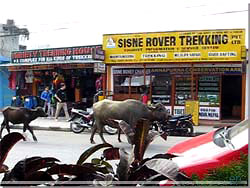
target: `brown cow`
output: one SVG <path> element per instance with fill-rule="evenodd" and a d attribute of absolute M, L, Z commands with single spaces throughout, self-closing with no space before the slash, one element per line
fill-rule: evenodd
<path fill-rule="evenodd" d="M 19 124 L 23 123 L 24 124 L 23 128 L 23 132 L 25 132 L 27 128 L 28 129 L 32 135 L 34 141 L 37 141 L 37 139 L 33 132 L 32 128 L 29 125 L 30 122 L 34 120 L 38 117 L 47 117 L 47 115 L 42 108 L 43 107 L 38 107 L 35 109 L 30 109 L 22 107 L 15 107 L 7 106 L 9 107 L 5 107 L 2 112 L 4 117 L 4 119 L 1 126 L 0 134 L 0 138 L 2 138 L 2 132 L 5 126 L 8 132 L 9 133 L 10 133 L 9 122 L 13 123 L 14 124 Z"/>
<path fill-rule="evenodd" d="M 154 106 L 150 107 L 142 103 L 141 101 L 132 99 L 128 99 L 124 101 L 114 101 L 106 99 L 103 100 L 98 102 L 93 105 L 93 113 L 95 121 L 93 126 L 92 129 L 90 140 L 91 143 L 94 143 L 94 140 L 93 140 L 95 132 L 99 129 L 99 134 L 101 138 L 104 143 L 106 142 L 103 137 L 103 129 L 104 125 L 109 124 L 108 122 L 110 119 L 117 120 L 122 120 L 132 126 L 135 126 L 138 120 L 142 118 L 150 120 L 150 121 L 161 120 L 167 119 L 169 114 L 168 114 L 166 109 L 165 106 L 159 103 Z M 118 140 L 121 141 L 120 138 L 120 134 L 121 130 L 119 128 L 118 136 Z"/>

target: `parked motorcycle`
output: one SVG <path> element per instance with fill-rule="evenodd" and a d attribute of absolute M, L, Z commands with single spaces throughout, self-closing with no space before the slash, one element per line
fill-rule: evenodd
<path fill-rule="evenodd" d="M 171 136 L 191 136 L 193 135 L 194 127 L 193 129 L 194 124 L 192 120 L 192 115 L 190 114 L 186 115 L 174 116 L 171 116 L 167 119 L 169 120 L 158 122 L 160 121 L 154 121 L 151 128 L 157 131 L 166 133 Z"/>
<path fill-rule="evenodd" d="M 70 123 L 70 127 L 73 132 L 78 134 L 79 133 L 83 132 L 86 129 L 91 129 L 92 125 L 94 120 L 92 114 L 88 112 L 80 109 L 72 108 L 71 111 L 71 117 L 69 121 Z M 113 128 L 107 125 L 104 126 L 104 131 L 109 134 L 112 135 L 117 133 L 118 131 L 118 129 Z"/>

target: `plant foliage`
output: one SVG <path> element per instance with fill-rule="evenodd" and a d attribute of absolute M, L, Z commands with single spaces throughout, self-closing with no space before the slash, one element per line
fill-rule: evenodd
<path fill-rule="evenodd" d="M 200 180 L 195 175 L 191 178 L 180 172 L 178 167 L 171 159 L 177 156 L 170 154 L 158 154 L 149 158 L 144 158 L 144 154 L 148 146 L 157 136 L 161 136 L 159 133 L 149 130 L 149 121 L 141 119 L 133 129 L 127 124 L 123 122 L 117 122 L 129 135 L 128 139 L 132 145 L 131 151 L 127 151 L 123 148 L 116 148 L 111 145 L 106 143 L 93 146 L 83 152 L 75 164 L 63 164 L 58 159 L 51 157 L 43 157 L 37 156 L 24 159 L 18 162 L 13 169 L 9 169 L 3 163 L 8 153 L 15 143 L 24 138 L 20 133 L 12 133 L 4 137 L 0 143 L 0 173 L 5 173 L 1 184 L 16 185 L 20 185 L 20 182 L 27 183 L 31 181 L 33 186 L 40 185 L 60 186 L 69 185 L 87 185 L 91 186 L 96 185 L 102 186 L 123 185 L 143 186 L 146 185 L 158 185 L 161 180 L 169 180 L 178 183 L 178 181 L 188 181 L 195 184 L 195 180 Z M 230 181 L 230 178 L 237 177 L 241 181 L 247 181 L 248 175 L 248 156 L 242 155 L 242 160 L 237 163 L 233 163 L 220 169 L 212 171 L 203 179 L 206 181 Z M 99 158 L 93 158 L 87 161 L 91 155 L 102 148 L 104 154 Z M 118 162 L 116 170 L 110 163 L 110 160 L 117 160 Z"/>
<path fill-rule="evenodd" d="M 234 161 L 233 161 L 229 164 L 222 167 L 217 168 L 213 170 L 211 170 L 205 175 L 203 179 L 200 179 L 198 175 L 195 174 L 191 177 L 193 181 L 205 181 L 209 182 L 214 181 L 221 181 L 230 182 L 230 184 L 235 185 L 240 185 L 240 182 L 245 181 L 249 182 L 248 181 L 248 155 L 244 154 L 242 154 L 240 158 L 240 160 Z"/>

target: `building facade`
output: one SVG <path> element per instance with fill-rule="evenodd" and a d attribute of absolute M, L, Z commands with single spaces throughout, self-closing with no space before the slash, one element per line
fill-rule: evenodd
<path fill-rule="evenodd" d="M 0 108 L 2 108 L 11 104 L 12 98 L 15 94 L 15 88 L 11 90 L 8 86 L 10 73 L 6 67 L 2 66 L 3 65 L 9 63 L 10 63 L 11 52 L 15 50 L 19 50 L 20 49 L 19 40 L 20 36 L 22 36 L 26 37 L 30 34 L 26 28 L 18 28 L 15 24 L 13 20 L 7 20 L 7 24 L 0 24 L 0 79 L 1 83 L 0 92 Z"/>
<path fill-rule="evenodd" d="M 88 106 L 92 106 L 93 102 L 93 97 L 96 92 L 96 87 L 95 83 L 97 79 L 101 77 L 104 70 L 100 69 L 103 57 L 96 52 L 103 47 L 100 45 L 94 45 L 92 46 L 82 46 L 59 48 L 38 49 L 19 51 L 13 51 L 11 57 L 11 62 L 1 66 L 7 67 L 10 72 L 9 81 L 9 88 L 13 89 L 17 86 L 18 90 L 16 95 L 25 96 L 40 96 L 45 87 L 48 86 L 55 92 L 60 87 L 60 83 L 64 82 L 67 86 L 66 90 L 69 103 L 78 102 L 84 102 Z"/>
<path fill-rule="evenodd" d="M 7 23 L 5 24 L 0 24 L 0 55 L 3 56 L 10 58 L 11 56 L 11 52 L 14 51 L 20 50 L 19 40 L 20 36 L 28 37 L 29 33 L 27 29 L 25 28 L 19 28 L 15 25 L 14 20 L 7 20 Z"/>
<path fill-rule="evenodd" d="M 210 30 L 188 31 L 165 32 L 149 33 L 115 34 L 108 34 L 103 36 L 103 48 L 105 52 L 105 62 L 107 69 L 107 91 L 112 91 L 114 100 L 123 100 L 129 98 L 139 99 L 142 93 L 142 88 L 146 88 L 151 103 L 162 102 L 172 115 L 184 114 L 185 104 L 186 100 L 199 100 L 199 119 L 210 120 L 240 120 L 245 118 L 246 82 L 246 60 L 245 29 L 233 29 L 229 30 Z"/>

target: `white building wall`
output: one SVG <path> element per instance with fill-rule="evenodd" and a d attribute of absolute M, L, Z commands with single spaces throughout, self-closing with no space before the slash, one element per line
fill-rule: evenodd
<path fill-rule="evenodd" d="M 250 39 L 249 35 L 250 27 L 250 4 L 248 4 L 248 30 L 247 35 L 249 36 L 245 37 L 249 40 L 247 41 L 248 45 L 248 50 L 247 57 L 248 63 L 247 61 L 246 76 L 246 100 L 245 117 L 246 119 L 250 120 L 250 114 L 249 110 L 250 110 L 249 108 L 250 104 L 249 105 L 250 101 L 250 85 L 249 87 L 250 83 L 250 67 L 249 62 L 250 52 L 249 47 L 250 49 Z"/>
<path fill-rule="evenodd" d="M 4 28 L 3 28 L 5 24 L 0 24 L 0 55 L 2 56 L 9 57 L 10 59 L 11 55 L 11 51 L 14 51 L 19 50 L 19 36 L 8 36 L 12 34 L 8 31 L 4 30 Z"/>
<path fill-rule="evenodd" d="M 250 111 L 249 113 L 250 107 L 249 107 L 250 105 L 250 93 L 249 89 L 250 91 L 250 85 L 249 87 L 250 83 L 250 65 L 248 62 L 246 70 L 247 71 L 246 74 L 246 97 L 245 112 L 245 119 L 249 119 L 250 121 Z"/>

